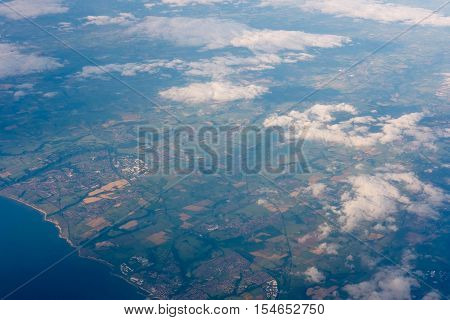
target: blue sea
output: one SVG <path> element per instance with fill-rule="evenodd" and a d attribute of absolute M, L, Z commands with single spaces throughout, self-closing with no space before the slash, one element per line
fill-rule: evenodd
<path fill-rule="evenodd" d="M 14 290 L 69 253 L 74 249 L 64 240 L 58 237 L 57 229 L 50 223 L 45 221 L 41 213 L 24 205 L 8 199 L 0 198 L 0 298 L 15 299 L 93 299 L 97 300 L 108 299 L 141 299 L 145 297 L 139 293 L 136 288 L 116 276 L 112 275 L 108 267 L 98 262 L 80 257 L 75 253 L 25 286 L 11 294 Z"/>

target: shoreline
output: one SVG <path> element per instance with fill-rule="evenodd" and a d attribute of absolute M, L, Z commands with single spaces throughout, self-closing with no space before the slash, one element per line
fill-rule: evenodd
<path fill-rule="evenodd" d="M 113 272 L 114 265 L 105 260 L 94 257 L 87 255 L 81 255 L 81 250 L 76 247 L 73 242 L 62 234 L 62 229 L 59 224 L 52 221 L 47 218 L 48 213 L 43 210 L 35 205 L 29 203 L 23 200 L 11 196 L 7 196 L 3 194 L 0 194 L 0 197 L 20 204 L 24 206 L 32 209 L 39 212 L 43 218 L 43 221 L 49 223 L 54 226 L 57 230 L 59 238 L 65 241 L 68 245 L 74 249 L 77 249 L 77 256 L 83 259 L 87 259 L 103 265 L 110 269 L 109 271 L 110 275 L 119 278 L 127 283 L 133 287 L 137 289 L 137 293 L 141 295 L 145 298 L 147 298 L 147 296 L 141 292 L 148 292 L 144 289 L 136 285 L 132 282 L 125 278 L 120 275 Z"/>
<path fill-rule="evenodd" d="M 33 209 L 41 213 L 44 221 L 49 223 L 56 227 L 58 231 L 58 237 L 61 239 L 65 240 L 71 247 L 76 248 L 72 241 L 63 235 L 61 226 L 57 223 L 48 219 L 47 217 L 48 215 L 49 214 L 42 209 L 21 199 L 16 198 L 16 197 L 4 195 L 5 194 L 0 194 L 0 197 L 19 203 L 25 206 Z"/>

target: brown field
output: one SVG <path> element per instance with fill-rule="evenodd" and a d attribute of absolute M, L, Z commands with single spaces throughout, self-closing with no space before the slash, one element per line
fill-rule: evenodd
<path fill-rule="evenodd" d="M 94 203 L 103 199 L 99 197 L 88 197 L 84 199 L 83 198 L 83 203 L 85 204 L 89 204 Z"/>
<path fill-rule="evenodd" d="M 103 242 L 99 242 L 95 244 L 95 247 L 98 248 L 106 248 L 115 246 L 112 242 L 108 241 L 101 241 Z"/>
<path fill-rule="evenodd" d="M 138 221 L 136 220 L 132 220 L 126 223 L 121 226 L 120 225 L 120 229 L 124 230 L 128 230 L 133 228 L 137 226 L 138 225 Z"/>
<path fill-rule="evenodd" d="M 86 204 L 94 203 L 103 199 L 105 199 L 112 200 L 116 198 L 116 197 L 113 196 L 113 193 L 107 193 L 105 194 L 101 194 L 97 196 L 93 197 L 88 197 L 84 199 L 83 198 L 83 203 Z"/>
<path fill-rule="evenodd" d="M 193 225 L 187 222 L 183 222 L 183 225 L 182 223 L 181 228 L 186 229 L 188 229 L 192 227 Z"/>
<path fill-rule="evenodd" d="M 190 219 L 191 217 L 191 216 L 185 213 L 181 213 L 179 216 L 181 221 L 186 221 Z"/>
<path fill-rule="evenodd" d="M 156 233 L 155 233 L 147 237 L 147 241 L 148 240 L 154 244 L 156 245 L 160 245 L 164 243 L 168 240 L 167 237 L 167 233 L 163 231 L 161 231 Z"/>
<path fill-rule="evenodd" d="M 202 207 L 206 207 L 211 205 L 214 203 L 210 200 L 206 199 L 204 200 L 203 200 L 193 204 L 193 205 Z"/>
<path fill-rule="evenodd" d="M 368 235 L 368 239 L 371 240 L 378 240 L 384 238 L 384 235 L 383 234 L 375 233 L 371 233 Z"/>
<path fill-rule="evenodd" d="M 122 179 L 110 183 L 104 186 L 89 193 L 88 195 L 89 196 L 82 200 L 84 204 L 89 204 L 97 202 L 103 199 L 106 199 L 111 200 L 115 199 L 113 192 L 114 191 L 121 189 L 129 184 L 127 180 L 123 179 Z"/>
<path fill-rule="evenodd" d="M 247 182 L 241 181 L 243 182 L 239 182 L 232 185 L 236 188 L 239 188 L 247 184 L 245 183 Z"/>
<path fill-rule="evenodd" d="M 140 119 L 140 115 L 138 114 L 122 114 L 121 117 L 123 121 L 138 121 Z"/>
<path fill-rule="evenodd" d="M 275 260 L 276 261 L 284 258 L 288 256 L 287 254 L 274 254 L 276 253 L 270 254 L 262 250 L 260 250 L 258 251 L 250 252 L 251 255 L 273 261 Z"/>
<path fill-rule="evenodd" d="M 200 206 L 194 205 L 189 205 L 183 208 L 183 209 L 188 211 L 197 212 L 204 211 L 205 209 L 205 208 Z"/>
<path fill-rule="evenodd" d="M 306 294 L 310 297 L 311 297 L 315 300 L 321 300 L 330 295 L 338 289 L 338 286 L 333 286 L 329 288 L 324 288 L 317 286 L 316 287 L 310 288 L 307 289 Z"/>
<path fill-rule="evenodd" d="M 100 188 L 93 191 L 88 194 L 91 197 L 95 196 L 101 193 L 114 191 L 117 190 L 121 189 L 129 184 L 127 180 L 123 179 L 121 179 L 116 181 L 106 184 L 108 185 L 103 186 Z"/>
<path fill-rule="evenodd" d="M 98 231 L 102 229 L 107 226 L 112 225 L 107 220 L 102 217 L 97 217 L 88 221 L 86 224 L 87 225 L 94 229 Z"/>
<path fill-rule="evenodd" d="M 309 184 L 310 185 L 311 185 L 315 184 L 321 180 L 322 176 L 320 174 L 317 174 L 310 176 L 308 180 Z"/>

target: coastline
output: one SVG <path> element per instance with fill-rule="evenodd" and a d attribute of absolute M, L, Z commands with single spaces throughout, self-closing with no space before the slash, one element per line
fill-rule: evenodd
<path fill-rule="evenodd" d="M 2 197 L 21 204 L 25 206 L 33 209 L 41 213 L 43 217 L 44 221 L 50 223 L 57 228 L 58 232 L 58 237 L 66 241 L 71 247 L 76 248 L 76 247 L 72 242 L 72 241 L 63 235 L 61 226 L 57 223 L 48 219 L 47 217 L 48 215 L 49 214 L 42 209 L 33 204 L 31 204 L 21 199 L 15 197 L 2 194 L 0 194 L 0 197 Z"/>
<path fill-rule="evenodd" d="M 149 293 L 148 291 L 138 286 L 132 282 L 128 279 L 123 277 L 119 274 L 113 272 L 114 265 L 105 260 L 99 259 L 99 258 L 87 255 L 82 255 L 80 250 L 74 245 L 72 241 L 63 235 L 61 226 L 57 223 L 48 219 L 47 216 L 49 214 L 42 209 L 21 199 L 12 196 L 8 196 L 4 194 L 0 194 L 0 197 L 15 202 L 39 212 L 43 216 L 43 221 L 52 224 L 57 229 L 59 238 L 65 241 L 74 249 L 78 249 L 77 254 L 80 258 L 85 259 L 91 260 L 106 266 L 110 269 L 109 271 L 112 276 L 119 278 L 129 284 L 133 287 L 137 289 L 137 293 L 141 295 L 145 298 L 147 297 L 143 292 Z"/>

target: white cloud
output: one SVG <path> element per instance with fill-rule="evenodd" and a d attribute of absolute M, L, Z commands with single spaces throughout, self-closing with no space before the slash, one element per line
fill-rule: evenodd
<path fill-rule="evenodd" d="M 309 282 L 314 282 L 316 283 L 321 282 L 325 280 L 325 277 L 323 273 L 319 271 L 316 267 L 309 267 L 304 273 L 305 277 L 306 275 L 306 280 Z"/>
<path fill-rule="evenodd" d="M 296 53 L 288 52 L 280 55 L 272 54 L 258 54 L 253 56 L 241 57 L 230 55 L 215 57 L 208 59 L 202 59 L 198 61 L 186 62 L 179 59 L 171 60 L 154 60 L 141 63 L 110 64 L 99 66 L 86 66 L 74 76 L 79 79 L 101 78 L 110 73 L 118 73 L 122 76 L 135 76 L 140 73 L 154 74 L 165 68 L 180 71 L 185 77 L 208 78 L 208 82 L 201 84 L 197 78 L 192 85 L 182 88 L 171 88 L 161 92 L 161 96 L 176 101 L 187 103 L 219 103 L 243 99 L 249 100 L 268 91 L 265 86 L 253 85 L 247 85 L 243 78 L 242 73 L 257 72 L 273 68 L 277 65 L 284 63 L 294 63 L 312 58 L 312 56 L 304 53 Z M 234 74 L 238 80 L 233 81 L 229 78 Z"/>
<path fill-rule="evenodd" d="M 148 9 L 150 9 L 156 6 L 156 3 L 145 3 L 144 6 Z"/>
<path fill-rule="evenodd" d="M 108 73 L 119 73 L 123 76 L 134 76 L 140 73 L 147 73 L 152 74 L 158 72 L 161 68 L 178 69 L 184 62 L 180 60 L 154 60 L 144 63 L 137 63 L 115 64 L 110 64 L 99 66 L 87 66 L 83 67 L 81 72 L 77 73 L 76 76 L 80 78 L 91 78 L 100 77 Z"/>
<path fill-rule="evenodd" d="M 4 77 L 22 75 L 54 69 L 63 66 L 56 59 L 35 54 L 34 53 L 28 54 L 21 52 L 21 48 L 15 45 L 7 43 L 0 43 L 0 78 Z"/>
<path fill-rule="evenodd" d="M 230 1 L 218 0 L 161 0 L 161 3 L 170 5 L 174 6 L 178 6 L 197 5 L 211 5 L 215 4 L 226 3 Z"/>
<path fill-rule="evenodd" d="M 398 22 L 408 24 L 413 24 L 432 14 L 432 10 L 422 8 L 390 3 L 384 1 L 374 0 L 262 0 L 261 5 L 297 7 L 304 11 L 317 11 L 326 14 L 335 15 L 341 17 L 346 17 L 373 20 L 385 23 Z M 435 14 L 421 24 L 435 26 L 450 26 L 450 17 Z"/>
<path fill-rule="evenodd" d="M 215 49 L 227 47 L 243 47 L 254 51 L 271 52 L 273 53 L 284 50 L 303 50 L 307 47 L 315 47 L 326 48 L 339 47 L 351 41 L 347 37 L 331 35 L 311 34 L 298 31 L 271 30 L 265 29 L 255 29 L 243 24 L 227 20 L 223 20 L 211 18 L 163 17 L 149 16 L 129 28 L 127 32 L 133 34 L 143 34 L 151 38 L 161 39 L 175 43 L 182 46 L 197 46 L 206 49 Z"/>
<path fill-rule="evenodd" d="M 321 241 L 325 239 L 331 234 L 332 230 L 331 226 L 326 223 L 321 223 L 316 230 L 301 237 L 297 238 L 298 243 L 302 244 L 306 243 L 311 240 Z"/>
<path fill-rule="evenodd" d="M 325 184 L 321 183 L 315 183 L 307 188 L 306 191 L 312 192 L 310 193 L 315 197 L 320 197 L 323 193 L 325 190 L 327 186 Z"/>
<path fill-rule="evenodd" d="M 312 252 L 319 255 L 324 254 L 333 255 L 337 255 L 338 253 L 338 251 L 337 251 L 339 247 L 340 246 L 334 243 L 329 243 L 323 242 L 325 243 L 322 243 L 317 247 L 312 250 Z"/>
<path fill-rule="evenodd" d="M 195 77 L 205 77 L 217 80 L 223 80 L 231 75 L 246 72 L 255 72 L 273 69 L 278 65 L 285 63 L 289 64 L 312 59 L 314 56 L 304 53 L 295 53 L 289 52 L 281 55 L 271 54 L 259 54 L 252 56 L 242 57 L 231 55 L 220 56 L 209 59 L 203 59 L 196 61 L 186 62 L 179 59 L 171 60 L 153 60 L 141 63 L 110 64 L 99 66 L 89 66 L 83 67 L 82 71 L 77 73 L 77 77 L 85 78 L 98 77 L 110 72 L 119 73 L 123 76 L 134 76 L 140 73 L 153 73 L 157 72 L 162 68 L 168 68 L 182 71 L 185 75 Z"/>
<path fill-rule="evenodd" d="M 265 87 L 254 85 L 235 85 L 229 82 L 222 82 L 212 81 L 214 82 L 200 83 L 192 83 L 185 87 L 174 87 L 160 92 L 160 95 L 164 98 L 175 101 L 188 104 L 217 103 L 223 103 L 238 100 L 249 100 L 263 94 L 269 90 Z"/>
<path fill-rule="evenodd" d="M 58 95 L 58 93 L 56 92 L 47 92 L 43 94 L 43 97 L 48 98 L 52 98 Z"/>
<path fill-rule="evenodd" d="M 349 177 L 347 181 L 352 187 L 351 192 L 344 192 L 341 197 L 342 207 L 339 219 L 343 230 L 347 231 L 351 231 L 357 227 L 363 222 L 368 221 L 384 221 L 398 210 L 398 202 L 407 203 L 410 199 L 404 198 L 398 189 L 380 177 L 365 175 Z"/>
<path fill-rule="evenodd" d="M 338 144 L 356 148 L 364 148 L 373 147 L 379 144 L 401 143 L 408 142 L 408 144 L 403 147 L 415 150 L 422 146 L 431 149 L 436 149 L 434 143 L 436 138 L 431 129 L 426 127 L 420 126 L 419 123 L 424 117 L 424 113 L 411 113 L 395 118 L 388 116 L 377 118 L 370 116 L 358 116 L 356 108 L 351 105 L 342 104 L 328 105 L 317 104 L 303 112 L 292 111 L 287 115 L 280 116 L 276 115 L 271 116 L 264 121 L 264 126 L 268 127 L 273 126 L 283 126 L 294 125 L 297 129 L 298 136 L 302 134 L 305 127 L 309 127 L 305 139 L 325 142 L 331 144 Z M 346 114 L 348 119 L 344 120 L 336 121 L 336 113 Z"/>
<path fill-rule="evenodd" d="M 368 222 L 378 222 L 386 224 L 388 229 L 396 231 L 394 214 L 401 210 L 415 214 L 423 218 L 437 218 L 439 214 L 436 209 L 444 204 L 448 199 L 443 190 L 421 181 L 417 177 L 414 173 L 406 171 L 391 171 L 395 168 L 387 166 L 375 171 L 379 171 L 373 175 L 366 174 L 348 177 L 344 183 L 351 184 L 351 190 L 343 193 L 340 198 L 341 202 L 341 209 L 339 212 L 339 221 L 344 231 L 351 231 Z M 380 226 L 378 223 L 375 227 L 380 230 Z"/>
<path fill-rule="evenodd" d="M 120 13 L 119 15 L 115 17 L 105 16 L 88 16 L 84 18 L 86 21 L 85 25 L 127 25 L 131 24 L 137 20 L 135 16 L 133 14 L 129 13 Z"/>
<path fill-rule="evenodd" d="M 188 63 L 188 69 L 186 72 L 187 75 L 196 76 L 210 77 L 214 79 L 222 79 L 233 74 L 252 71 L 260 71 L 273 69 L 278 65 L 285 63 L 295 63 L 312 59 L 314 56 L 304 53 L 295 53 L 289 52 L 281 55 L 273 54 L 257 54 L 253 56 L 245 57 L 241 57 L 230 55 L 215 57 L 208 59 L 204 59 Z"/>
<path fill-rule="evenodd" d="M 21 90 L 14 92 L 13 96 L 15 100 L 17 100 L 27 95 L 28 93 L 22 90 Z"/>
<path fill-rule="evenodd" d="M 298 62 L 313 59 L 312 55 L 302 52 L 307 47 L 321 47 L 325 48 L 338 47 L 350 41 L 350 38 L 331 35 L 308 34 L 298 31 L 288 31 L 258 30 L 233 21 L 209 18 L 199 19 L 183 17 L 160 17 L 150 16 L 134 22 L 134 16 L 130 17 L 122 15 L 114 18 L 105 16 L 86 18 L 89 24 L 130 24 L 126 32 L 130 34 L 145 35 L 153 39 L 161 39 L 176 43 L 177 45 L 202 47 L 204 49 L 215 49 L 229 47 L 244 47 L 249 49 L 253 52 L 252 56 L 239 56 L 227 55 L 188 62 L 179 60 L 167 61 L 153 61 L 142 63 L 110 64 L 100 67 L 90 66 L 84 67 L 77 77 L 81 78 L 98 77 L 110 72 L 117 72 L 124 76 L 131 76 L 141 73 L 152 73 L 157 72 L 159 68 L 173 68 L 190 77 L 200 77 L 209 78 L 205 84 L 197 80 L 185 87 L 174 87 L 160 92 L 161 96 L 168 99 L 189 104 L 204 103 L 221 103 L 243 99 L 247 100 L 252 99 L 267 92 L 268 88 L 263 85 L 248 85 L 242 74 L 272 69 L 281 64 Z"/>
<path fill-rule="evenodd" d="M 318 228 L 316 232 L 317 234 L 317 238 L 320 240 L 322 240 L 328 237 L 332 231 L 332 230 L 331 226 L 326 223 L 322 223 L 322 224 L 318 226 Z"/>
<path fill-rule="evenodd" d="M 51 14 L 63 13 L 68 11 L 68 7 L 64 5 L 62 0 L 14 0 L 6 2 L 6 5 L 0 5 L 0 16 L 4 16 L 8 18 L 16 20 L 21 19 L 25 16 L 25 17 L 32 18 L 44 15 Z M 19 14 L 15 13 L 18 12 Z"/>
<path fill-rule="evenodd" d="M 450 73 L 444 73 L 440 76 L 444 77 L 441 85 L 438 89 L 436 93 L 436 95 L 440 97 L 449 98 L 450 100 Z"/>
<path fill-rule="evenodd" d="M 231 39 L 240 35 L 242 31 L 247 29 L 248 27 L 242 24 L 225 20 L 219 20 L 211 18 L 205 18 L 201 19 L 182 17 L 167 17 L 149 16 L 127 30 L 133 34 L 142 34 L 152 38 L 156 38 L 173 42 L 178 45 L 187 46 L 197 46 L 212 49 L 221 48 L 229 45 Z"/>
<path fill-rule="evenodd" d="M 283 50 L 295 50 L 300 51 L 304 50 L 308 47 L 331 48 L 341 46 L 345 43 L 349 42 L 349 39 L 340 36 L 330 35 L 322 35 L 305 33 L 300 31 L 295 31 L 273 30 L 264 29 L 260 30 L 246 30 L 239 36 L 231 39 L 230 44 L 235 47 L 244 47 L 253 51 L 276 52 Z"/>
<path fill-rule="evenodd" d="M 396 299 L 401 300 L 411 299 L 411 288 L 419 285 L 416 280 L 408 276 L 403 272 L 399 270 L 391 268 L 386 268 L 376 273 L 370 281 L 364 281 L 357 284 L 351 284 L 347 285 L 343 288 L 353 299 L 374 300 L 392 300 Z"/>
<path fill-rule="evenodd" d="M 71 23 L 69 22 L 59 22 L 58 25 L 58 30 L 61 31 L 66 32 L 70 32 L 74 30 L 75 30 Z"/>

